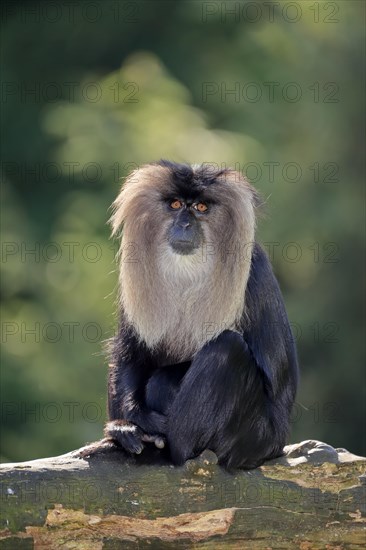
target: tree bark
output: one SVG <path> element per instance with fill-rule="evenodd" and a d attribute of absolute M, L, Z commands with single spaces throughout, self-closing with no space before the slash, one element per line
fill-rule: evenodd
<path fill-rule="evenodd" d="M 12 464 L 3 464 L 0 469 L 2 507 L 0 539 L 0 549 L 70 549 L 104 550 L 201 548 L 208 549 L 282 549 L 286 548 L 315 549 L 365 549 L 365 521 L 366 459 L 316 441 L 306 441 L 286 448 L 286 455 L 254 470 L 229 473 L 217 466 L 214 453 L 208 452 L 178 468 L 168 464 L 150 465 L 138 459 L 126 458 L 121 453 L 110 451 L 84 459 L 78 458 L 80 450 L 57 457 Z"/>

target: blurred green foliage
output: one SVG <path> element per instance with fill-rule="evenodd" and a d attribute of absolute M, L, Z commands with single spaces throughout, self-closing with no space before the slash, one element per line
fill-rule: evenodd
<path fill-rule="evenodd" d="M 363 335 L 363 224 L 364 84 L 360 75 L 365 61 L 362 49 L 365 3 L 357 1 L 301 2 L 101 1 L 5 2 L 2 8 L 2 345 L 1 391 L 2 409 L 2 458 L 9 461 L 63 453 L 101 436 L 105 412 L 107 367 L 102 342 L 113 334 L 115 326 L 116 267 L 114 261 L 116 244 L 109 240 L 108 209 L 118 191 L 121 178 L 139 164 L 163 157 L 178 161 L 229 164 L 244 172 L 262 193 L 269 213 L 259 224 L 258 236 L 270 252 L 297 338 L 302 378 L 293 420 L 292 440 L 316 438 L 366 454 L 363 426 L 365 396 Z"/>

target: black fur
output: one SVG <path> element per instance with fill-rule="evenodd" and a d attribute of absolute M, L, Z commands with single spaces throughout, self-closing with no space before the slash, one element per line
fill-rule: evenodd
<path fill-rule="evenodd" d="M 220 464 L 228 468 L 254 468 L 266 460 L 281 455 L 288 435 L 290 414 L 296 392 L 298 373 L 295 345 L 279 288 L 267 256 L 259 245 L 255 243 L 246 295 L 246 304 L 241 333 L 225 330 L 214 340 L 207 343 L 190 362 L 165 366 L 169 361 L 163 350 L 153 353 L 139 342 L 134 330 L 122 319 L 120 330 L 113 343 L 113 359 L 109 379 L 109 416 L 116 426 L 126 426 L 127 431 L 112 428 L 114 424 L 108 423 L 104 434 L 130 453 L 141 452 L 144 446 L 142 434 L 159 435 L 165 439 L 165 448 L 160 453 L 178 465 L 208 449 L 216 452 Z"/>
<path fill-rule="evenodd" d="M 246 290 L 245 307 L 239 332 L 224 330 L 217 338 L 206 343 L 193 359 L 184 363 L 172 364 L 172 360 L 162 348 L 154 352 L 141 343 L 133 329 L 122 316 L 119 331 L 112 344 L 112 358 L 109 375 L 108 398 L 109 421 L 105 429 L 105 439 L 84 449 L 80 456 L 88 456 L 99 450 L 121 449 L 121 457 L 134 457 L 137 463 L 172 463 L 178 465 L 208 449 L 215 451 L 220 464 L 230 469 L 256 467 L 266 460 L 281 455 L 288 435 L 290 413 L 295 398 L 298 376 L 296 349 L 279 288 L 267 256 L 259 245 L 254 245 L 249 278 Z M 195 171 L 189 166 L 161 160 L 158 164 L 171 170 L 172 194 L 190 202 L 223 172 L 214 171 L 208 166 L 202 166 Z M 253 201 L 260 202 L 253 189 Z M 166 446 L 161 449 L 163 440 Z"/>

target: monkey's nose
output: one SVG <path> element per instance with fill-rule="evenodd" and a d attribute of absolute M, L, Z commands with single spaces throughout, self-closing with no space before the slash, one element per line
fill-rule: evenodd
<path fill-rule="evenodd" d="M 189 227 L 190 227 L 191 223 L 190 225 L 190 222 L 182 222 L 179 224 L 181 228 L 185 229 Z"/>

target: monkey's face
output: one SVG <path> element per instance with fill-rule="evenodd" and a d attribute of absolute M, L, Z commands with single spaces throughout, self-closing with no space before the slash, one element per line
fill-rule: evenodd
<path fill-rule="evenodd" d="M 167 212 L 171 220 L 170 226 L 168 230 L 167 238 L 170 246 L 175 253 L 181 255 L 186 255 L 193 254 L 202 245 L 203 239 L 203 234 L 202 225 L 209 214 L 209 205 L 202 201 L 195 201 L 191 199 L 173 198 L 166 201 Z"/>
<path fill-rule="evenodd" d="M 240 174 L 230 169 L 218 170 L 205 165 L 197 166 L 182 165 L 163 161 L 158 163 L 146 165 L 132 173 L 127 179 L 120 194 L 115 201 L 112 221 L 114 235 L 123 227 L 121 263 L 126 270 L 134 268 L 135 264 L 130 262 L 129 252 L 136 251 L 139 255 L 136 265 L 150 273 L 157 264 L 163 267 L 164 272 L 175 276 L 179 273 L 205 277 L 213 264 L 220 263 L 232 271 L 236 248 L 252 243 L 254 239 L 255 216 L 254 212 L 255 192 Z M 126 248 L 128 259 L 123 253 Z M 244 253 L 239 256 L 245 261 Z"/>

